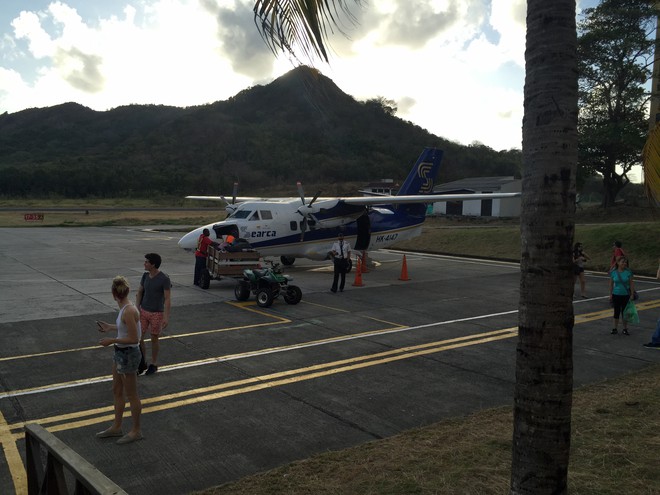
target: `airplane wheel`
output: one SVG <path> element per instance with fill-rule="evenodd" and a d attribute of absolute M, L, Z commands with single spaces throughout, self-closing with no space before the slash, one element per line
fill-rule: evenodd
<path fill-rule="evenodd" d="M 266 308 L 271 306 L 273 302 L 274 297 L 272 291 L 268 288 L 263 288 L 258 290 L 256 295 L 257 301 L 258 306 Z"/>
<path fill-rule="evenodd" d="M 292 285 L 287 287 L 286 291 L 283 297 L 286 303 L 291 304 L 298 304 L 302 298 L 302 292 L 300 288 Z"/>
<path fill-rule="evenodd" d="M 203 289 L 208 289 L 210 285 L 210 282 L 211 278 L 209 273 L 208 270 L 204 270 L 201 274 L 200 279 L 200 287 Z"/>
<path fill-rule="evenodd" d="M 239 280 L 234 289 L 235 296 L 238 301 L 244 301 L 249 299 L 250 293 L 249 285 L 247 281 L 243 280 Z"/>
<path fill-rule="evenodd" d="M 281 256 L 280 259 L 283 265 L 288 266 L 289 266 L 293 265 L 295 261 L 295 257 L 285 256 Z"/>

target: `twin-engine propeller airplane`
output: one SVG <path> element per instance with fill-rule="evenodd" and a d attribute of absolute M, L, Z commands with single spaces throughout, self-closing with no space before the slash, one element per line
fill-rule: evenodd
<path fill-rule="evenodd" d="M 190 199 L 221 201 L 226 202 L 228 215 L 225 220 L 198 228 L 183 236 L 178 243 L 180 247 L 189 250 L 195 249 L 200 235 L 205 228 L 209 228 L 211 240 L 222 242 L 223 237 L 230 233 L 246 240 L 264 256 L 280 256 L 283 264 L 291 266 L 298 257 L 316 260 L 326 260 L 332 244 L 340 231 L 357 252 L 390 247 L 393 243 L 410 239 L 421 235 L 427 204 L 440 201 L 495 199 L 517 197 L 520 193 L 467 194 L 432 194 L 435 178 L 438 172 L 443 152 L 434 148 L 425 148 L 410 172 L 397 195 L 321 198 L 317 195 L 306 203 L 300 182 L 298 186 L 300 198 L 237 198 L 235 189 L 231 201 L 222 196 L 186 196 Z"/>

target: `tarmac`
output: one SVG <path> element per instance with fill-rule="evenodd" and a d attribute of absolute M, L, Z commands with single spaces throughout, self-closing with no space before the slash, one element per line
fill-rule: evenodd
<path fill-rule="evenodd" d="M 300 260 L 284 270 L 303 291 L 303 301 L 293 306 L 278 297 L 270 308 L 258 308 L 253 296 L 246 303 L 234 300 L 234 279 L 212 281 L 208 291 L 192 286 L 193 255 L 176 247 L 180 233 L 133 227 L 90 227 L 82 228 L 0 228 L 0 420 L 0 494 L 26 493 L 24 426 L 38 422 L 130 494 L 184 494 L 229 482 L 323 452 L 339 450 L 484 409 L 512 404 L 518 312 L 519 267 L 512 263 L 383 250 L 369 253 L 375 264 L 356 286 L 355 271 L 348 274 L 344 293 L 331 294 L 332 269 L 329 263 Z M 98 440 L 94 434 L 110 425 L 113 413 L 111 383 L 112 350 L 100 347 L 96 320 L 114 321 L 118 309 L 109 291 L 112 278 L 120 273 L 128 278 L 135 296 L 147 252 L 158 252 L 163 258 L 162 270 L 173 280 L 171 322 L 162 338 L 159 372 L 138 378 L 144 440 L 119 446 L 111 439 Z M 575 299 L 574 380 L 576 387 L 621 376 L 660 362 L 659 350 L 644 348 L 660 315 L 660 284 L 656 279 L 638 278 L 640 323 L 631 327 L 631 336 L 612 335 L 606 274 L 587 272 L 588 299 Z M 125 411 L 125 430 L 130 426 L 130 413 Z M 403 254 L 408 277 L 403 276 Z"/>

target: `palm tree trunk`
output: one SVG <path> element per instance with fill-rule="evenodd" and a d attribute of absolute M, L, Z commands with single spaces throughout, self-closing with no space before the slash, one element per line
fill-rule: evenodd
<path fill-rule="evenodd" d="M 574 235 L 575 189 L 577 158 L 577 68 L 576 49 L 575 0 L 527 0 L 526 75 L 524 97 L 523 146 L 523 185 L 521 227 L 521 275 L 519 312 L 519 339 L 517 347 L 512 468 L 510 494 L 566 494 L 570 439 L 573 373 L 572 352 L 572 332 L 574 321 L 572 302 L 573 288 L 571 249 Z"/>

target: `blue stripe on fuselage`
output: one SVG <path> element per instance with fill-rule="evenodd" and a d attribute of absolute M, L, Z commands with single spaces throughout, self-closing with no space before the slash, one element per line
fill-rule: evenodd
<path fill-rule="evenodd" d="M 424 222 L 426 208 L 423 204 L 419 214 L 411 214 L 409 210 L 419 205 L 399 205 L 395 206 L 385 206 L 380 208 L 392 211 L 392 214 L 384 214 L 372 209 L 369 214 L 371 238 L 375 240 L 376 236 L 396 231 L 405 230 L 419 225 Z M 302 241 L 300 230 L 285 236 L 280 235 L 276 238 L 249 238 L 248 240 L 253 248 L 257 250 L 264 247 L 282 247 L 290 245 L 323 241 L 334 241 L 340 231 L 347 237 L 353 237 L 358 235 L 357 222 L 353 221 L 342 227 L 309 230 L 305 232 Z"/>

